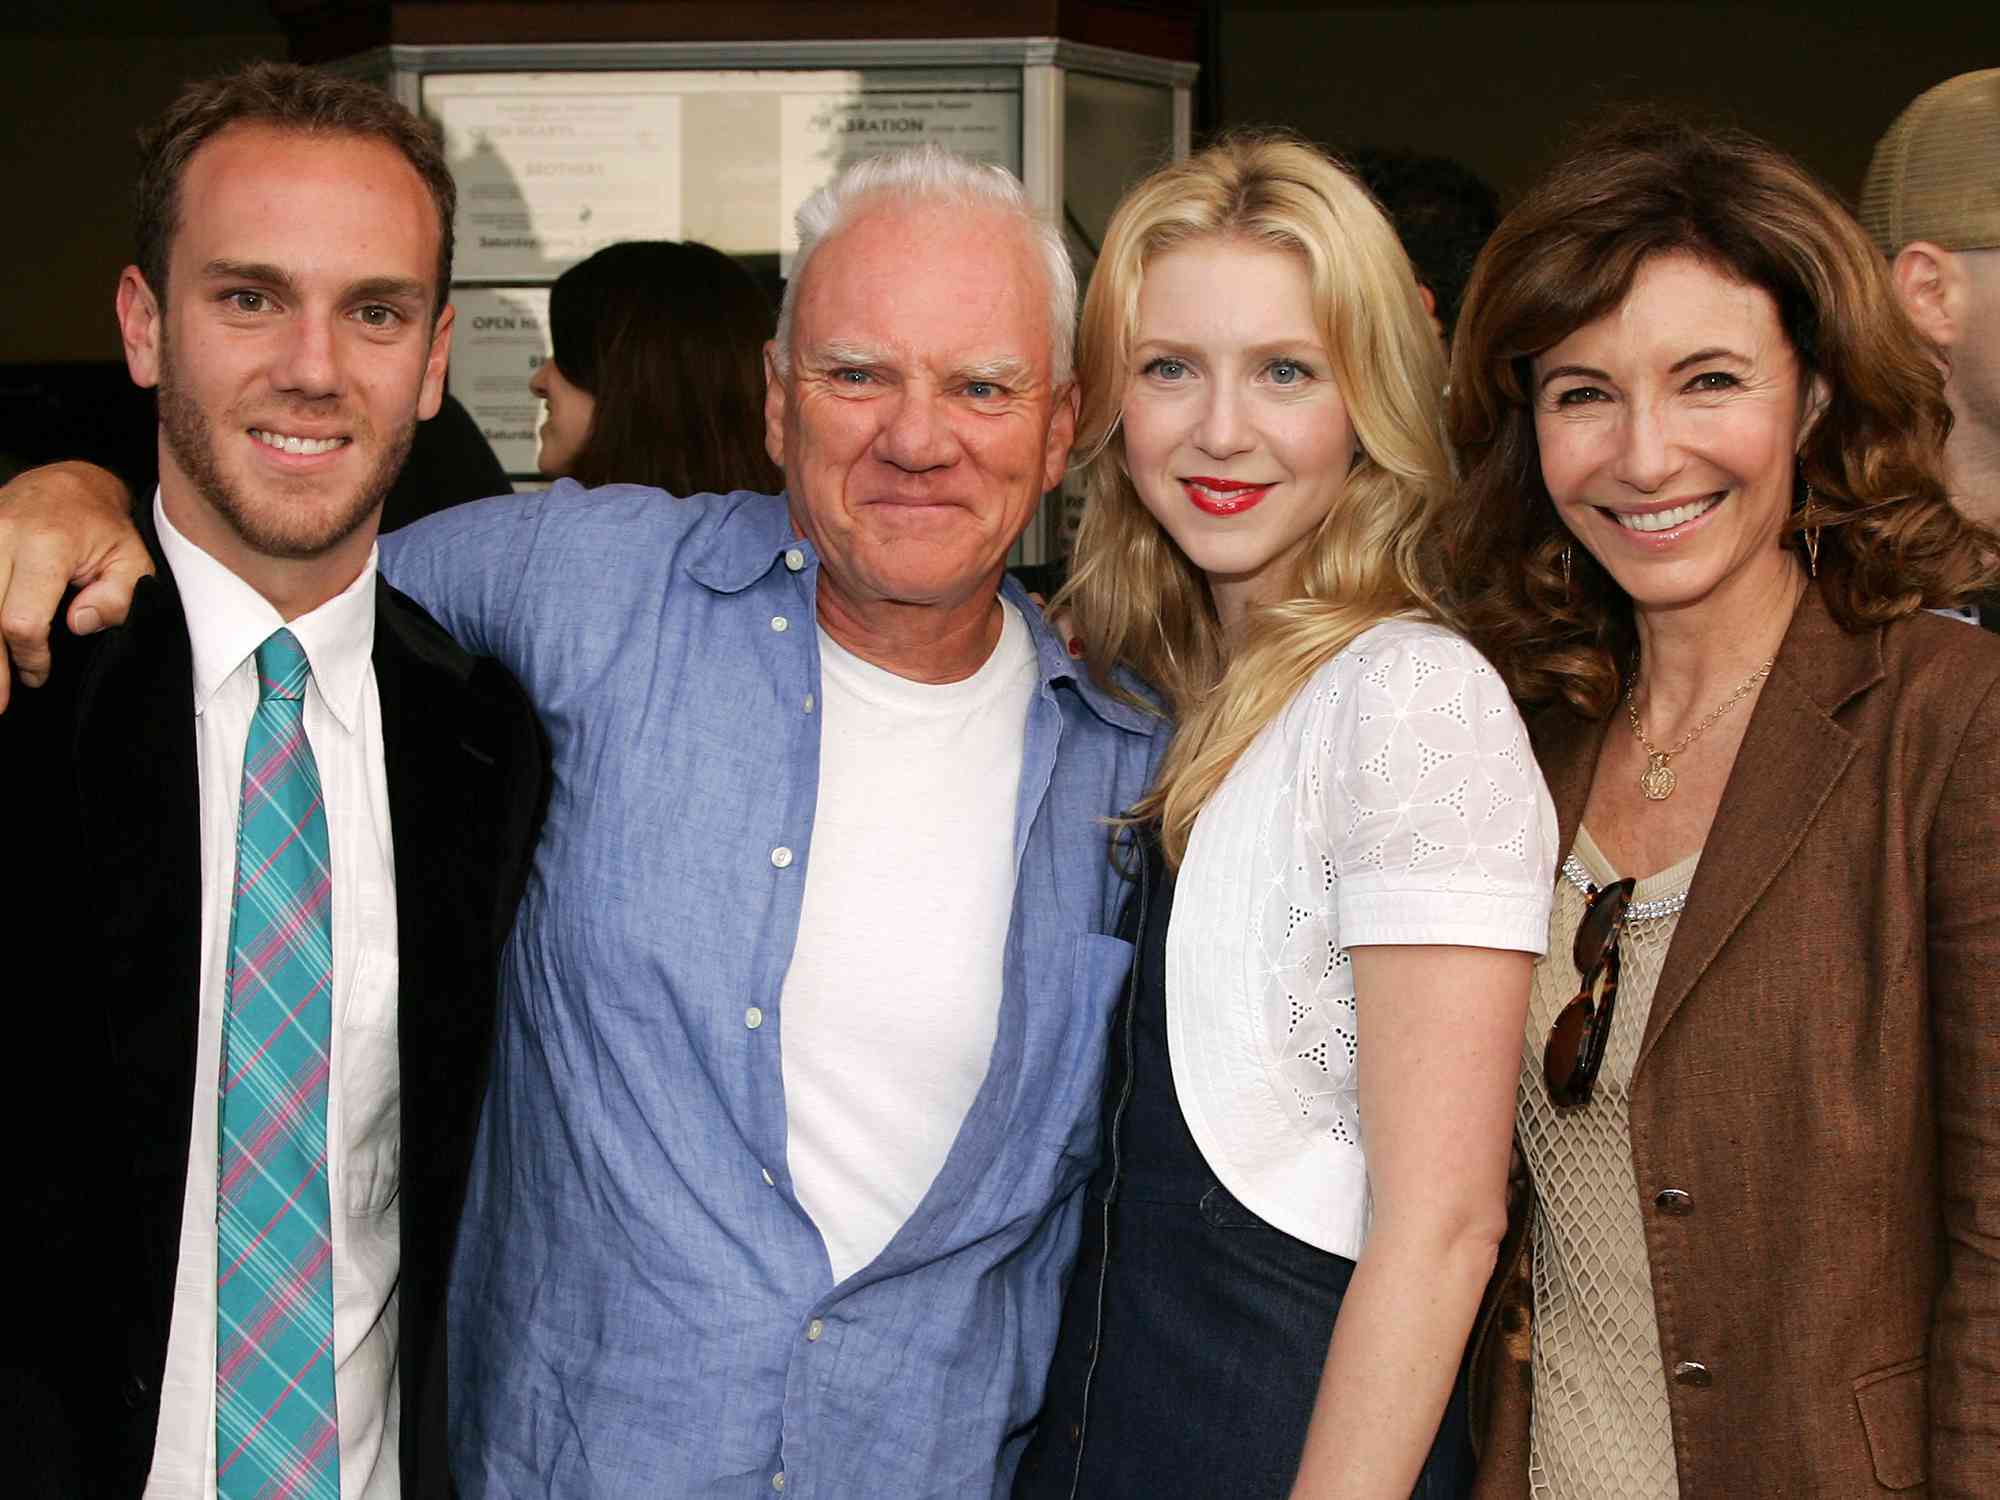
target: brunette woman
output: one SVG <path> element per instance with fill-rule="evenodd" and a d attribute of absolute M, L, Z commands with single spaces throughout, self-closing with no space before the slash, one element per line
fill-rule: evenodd
<path fill-rule="evenodd" d="M 1483 1340 L 1481 1496 L 2000 1496 L 2000 699 L 2000 641 L 1924 609 L 1967 601 L 1995 579 L 1997 542 L 1946 503 L 1941 451 L 1949 420 L 1936 362 L 1897 308 L 1879 255 L 1836 199 L 1787 158 L 1745 135 L 1638 121 L 1589 140 L 1503 222 L 1476 269 L 1455 345 L 1450 418 L 1466 476 L 1453 536 L 1467 622 L 1522 700 L 1561 818 L 1564 858 L 1547 956 L 1537 968 L 1518 1086 L 1518 1131 L 1533 1189 Z"/>
<path fill-rule="evenodd" d="M 680 496 L 748 489 L 776 493 L 784 483 L 765 450 L 763 351 L 775 321 L 768 299 L 745 268 L 733 258 L 700 242 L 635 241 L 608 246 L 561 274 L 553 285 L 549 304 L 553 357 L 538 367 L 529 385 L 547 406 L 536 466 L 546 478 L 572 477 L 587 487 L 611 483 L 649 484 Z"/>

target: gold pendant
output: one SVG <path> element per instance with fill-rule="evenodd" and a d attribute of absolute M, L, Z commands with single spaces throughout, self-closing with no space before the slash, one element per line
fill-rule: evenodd
<path fill-rule="evenodd" d="M 1643 794 L 1649 801 L 1663 801 L 1671 797 L 1676 785 L 1676 775 L 1666 763 L 1666 754 L 1656 752 L 1649 755 L 1649 766 L 1642 775 L 1640 785 Z"/>

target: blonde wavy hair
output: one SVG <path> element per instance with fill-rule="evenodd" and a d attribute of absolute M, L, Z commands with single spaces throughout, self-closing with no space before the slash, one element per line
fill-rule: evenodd
<path fill-rule="evenodd" d="M 1097 682 L 1137 701 L 1111 674 L 1122 666 L 1157 690 L 1180 726 L 1154 787 L 1131 812 L 1133 821 L 1158 821 L 1167 860 L 1177 868 L 1196 817 L 1245 749 L 1319 667 L 1369 627 L 1396 614 L 1445 618 L 1432 540 L 1437 512 L 1452 488 L 1452 468 L 1442 431 L 1443 355 L 1408 259 L 1386 217 L 1355 178 L 1321 152 L 1292 138 L 1239 134 L 1152 174 L 1127 194 L 1111 221 L 1082 312 L 1078 364 L 1082 399 L 1078 435 L 1086 500 L 1068 584 L 1052 607 L 1067 614 Z M 1315 315 L 1359 448 L 1341 497 L 1314 532 L 1281 602 L 1256 608 L 1232 656 L 1204 575 L 1181 553 L 1141 501 L 1127 471 L 1119 416 L 1132 370 L 1140 291 L 1148 264 L 1166 250 L 1204 239 L 1234 239 L 1296 255 L 1309 280 Z"/>

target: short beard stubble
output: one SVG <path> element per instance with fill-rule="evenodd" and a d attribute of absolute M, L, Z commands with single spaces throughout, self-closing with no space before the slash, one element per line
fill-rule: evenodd
<path fill-rule="evenodd" d="M 382 503 L 407 459 L 417 429 L 414 412 L 383 446 L 374 465 L 348 501 L 315 527 L 310 509 L 285 508 L 281 491 L 264 511 L 246 501 L 224 474 L 216 450 L 214 428 L 198 400 L 187 392 L 180 378 L 165 326 L 160 331 L 159 420 L 169 448 L 180 467 L 208 503 L 245 544 L 259 555 L 288 560 L 308 560 L 322 555 L 350 537 Z M 355 435 L 357 441 L 370 430 L 363 421 Z"/>

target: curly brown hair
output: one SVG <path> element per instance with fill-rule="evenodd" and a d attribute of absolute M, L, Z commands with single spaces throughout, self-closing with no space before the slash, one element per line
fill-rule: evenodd
<path fill-rule="evenodd" d="M 1454 343 L 1448 423 L 1462 463 L 1461 499 L 1445 524 L 1459 618 L 1526 705 L 1564 700 L 1592 719 L 1611 712 L 1637 647 L 1630 600 L 1580 546 L 1566 578 L 1562 553 L 1570 538 L 1543 483 L 1531 395 L 1533 358 L 1621 304 L 1642 264 L 1661 254 L 1684 253 L 1770 295 L 1806 381 L 1822 381 L 1826 398 L 1800 446 L 1799 486 L 1811 485 L 1812 519 L 1821 529 L 1817 579 L 1833 615 L 1849 630 L 1889 620 L 1926 606 L 1963 604 L 2000 580 L 2000 537 L 1962 518 L 1947 499 L 1942 455 L 1951 424 L 1939 362 L 1898 305 L 1880 253 L 1835 196 L 1786 155 L 1740 130 L 1703 127 L 1649 113 L 1626 115 L 1584 138 L 1501 224 L 1476 263 Z M 1784 543 L 1801 550 L 1802 532 Z"/>

